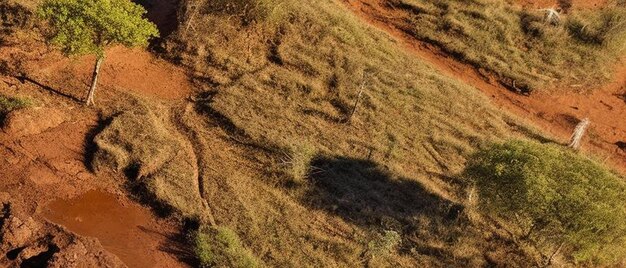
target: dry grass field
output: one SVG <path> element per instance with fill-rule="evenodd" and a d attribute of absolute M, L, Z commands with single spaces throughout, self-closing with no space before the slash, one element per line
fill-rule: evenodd
<path fill-rule="evenodd" d="M 525 229 L 514 222 L 487 213 L 476 200 L 475 180 L 464 174 L 467 162 L 494 144 L 516 139 L 548 144 L 557 156 L 567 155 L 561 143 L 523 120 L 495 107 L 482 92 L 440 72 L 410 54 L 385 33 L 366 24 L 340 1 L 254 0 L 182 0 L 178 7 L 176 21 L 162 24 L 173 32 L 151 44 L 151 52 L 186 71 L 190 82 L 170 99 L 123 89 L 115 84 L 103 86 L 102 101 L 93 110 L 100 120 L 85 139 L 85 168 L 103 181 L 111 172 L 126 177 L 120 185 L 139 201 L 152 207 L 159 216 L 176 219 L 184 228 L 187 254 L 193 255 L 191 265 L 211 267 L 371 267 L 542 266 L 548 264 L 568 266 L 597 264 L 595 258 L 577 259 L 570 247 L 552 254 L 558 245 L 523 236 Z M 621 56 L 625 30 L 622 7 L 610 10 L 570 12 L 558 25 L 545 24 L 541 15 L 496 0 L 434 1 L 392 0 L 387 4 L 406 11 L 414 28 L 403 30 L 441 46 L 447 53 L 497 76 L 500 80 L 529 90 L 552 83 L 594 83 L 607 78 L 611 63 Z M 0 112 L 26 107 L 20 99 L 0 96 Z M 37 31 L 15 18 L 14 27 L 0 33 L 18 40 L 15 31 Z M 611 181 L 619 177 L 587 156 L 579 154 L 578 159 L 606 173 Z M 171 84 L 166 78 L 155 78 L 150 85 Z M 18 4 L 0 0 L 0 7 L 12 7 Z M 52 75 L 48 81 L 54 86 L 63 83 Z M 10 78 L 16 70 L 5 68 L 3 75 Z M 136 54 L 129 53 L 121 57 L 132 62 Z M 75 80 L 71 87 L 84 86 Z M 152 1 L 141 1 L 147 8 Z M 538 240 L 548 247 L 537 247 Z M 113 67 L 104 74 L 117 72 Z"/>

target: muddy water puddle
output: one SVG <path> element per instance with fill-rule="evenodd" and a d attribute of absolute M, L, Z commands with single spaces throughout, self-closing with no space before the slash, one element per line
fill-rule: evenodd
<path fill-rule="evenodd" d="M 86 193 L 73 199 L 53 201 L 43 212 L 44 217 L 50 221 L 63 226 L 73 232 L 83 236 L 94 237 L 98 239 L 105 249 L 119 257 L 128 267 L 179 267 L 184 266 L 169 253 L 182 247 L 174 241 L 175 229 L 172 225 L 158 222 L 149 210 L 113 194 L 95 190 Z"/>

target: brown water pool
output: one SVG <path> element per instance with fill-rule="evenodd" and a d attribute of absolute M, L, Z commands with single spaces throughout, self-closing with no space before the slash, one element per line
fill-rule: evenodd
<path fill-rule="evenodd" d="M 93 190 L 73 199 L 65 200 L 60 199 L 52 202 L 43 212 L 44 217 L 52 222 L 66 227 L 71 231 L 83 236 L 94 237 L 98 239 L 106 250 L 116 255 L 129 267 L 182 267 L 186 266 L 173 255 L 184 250 L 184 246 L 176 241 L 176 229 L 172 224 L 156 219 L 149 209 L 140 206 L 123 197 L 101 191 Z"/>

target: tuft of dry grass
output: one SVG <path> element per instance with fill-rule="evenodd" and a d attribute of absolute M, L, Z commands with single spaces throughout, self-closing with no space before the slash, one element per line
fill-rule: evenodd
<path fill-rule="evenodd" d="M 108 121 L 101 132 L 93 139 L 97 149 L 91 164 L 96 172 L 111 170 L 123 172 L 132 180 L 131 185 L 140 189 L 140 194 L 165 209 L 176 211 L 186 218 L 201 217 L 206 211 L 200 195 L 197 174 L 197 169 L 193 153 L 178 135 L 169 122 L 167 110 L 133 96 L 127 95 L 127 103 L 111 109 L 110 114 L 104 121 Z"/>
<path fill-rule="evenodd" d="M 400 28 L 419 39 L 436 45 L 455 58 L 493 73 L 503 85 L 526 94 L 537 88 L 548 88 L 560 85 L 591 85 L 608 79 L 612 74 L 614 64 L 625 55 L 626 31 L 626 7 L 613 5 L 597 10 L 568 10 L 568 14 L 555 14 L 556 10 L 523 10 L 516 6 L 497 0 L 447 1 L 388 0 L 388 5 L 407 12 L 407 22 L 398 23 Z"/>
<path fill-rule="evenodd" d="M 313 170 L 312 163 L 317 154 L 317 151 L 315 147 L 309 143 L 303 142 L 297 142 L 299 143 L 294 143 L 289 147 L 284 164 L 287 168 L 287 172 L 292 179 L 293 182 L 297 183 L 301 183 L 305 181 Z"/>

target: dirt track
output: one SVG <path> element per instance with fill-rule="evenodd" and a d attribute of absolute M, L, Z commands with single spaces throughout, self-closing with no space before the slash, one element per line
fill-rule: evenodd
<path fill-rule="evenodd" d="M 394 39 L 411 53 L 428 62 L 443 73 L 475 87 L 491 98 L 494 104 L 502 109 L 512 112 L 519 117 L 530 122 L 555 137 L 561 142 L 567 142 L 576 124 L 584 118 L 589 118 L 592 124 L 583 146 L 584 150 L 591 152 L 602 161 L 610 163 L 620 171 L 626 173 L 626 152 L 623 148 L 626 140 L 626 120 L 620 120 L 626 113 L 626 65 L 623 61 L 616 65 L 614 81 L 590 90 L 591 94 L 563 93 L 552 93 L 540 92 L 529 97 L 517 94 L 506 89 L 491 79 L 487 78 L 472 66 L 457 61 L 434 46 L 416 39 L 399 29 L 407 14 L 401 11 L 388 8 L 382 4 L 384 0 L 345 0 L 350 9 L 370 24 L 386 32 Z M 519 1 L 527 4 L 540 5 L 549 1 Z M 555 90 L 559 92 L 572 92 L 572 88 L 563 90 Z M 594 1 L 595 5 L 604 1 Z"/>

